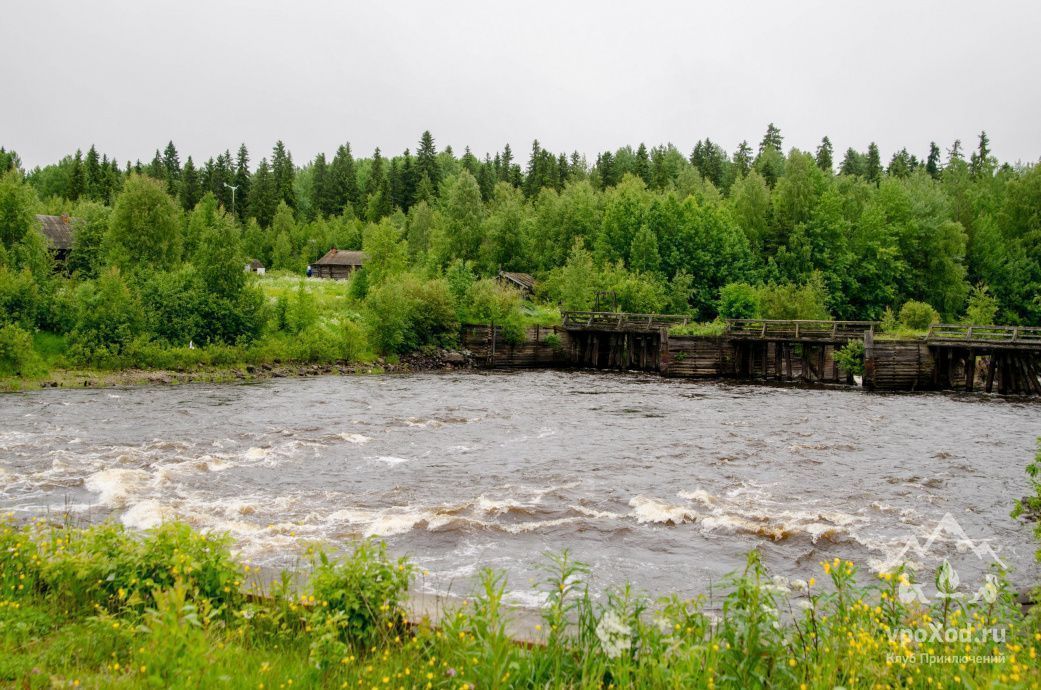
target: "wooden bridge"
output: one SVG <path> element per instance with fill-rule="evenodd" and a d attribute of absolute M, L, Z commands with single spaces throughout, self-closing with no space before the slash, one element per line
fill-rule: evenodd
<path fill-rule="evenodd" d="M 993 392 L 996 383 L 1001 394 L 1041 394 L 1041 327 L 937 324 L 931 326 L 925 339 L 933 359 L 933 382 L 938 388 L 950 389 L 961 387 L 970 393 L 978 381 L 987 393 Z"/>
<path fill-rule="evenodd" d="M 742 319 L 727 319 L 725 333 L 731 337 L 767 341 L 782 341 L 818 343 L 824 342 L 844 345 L 851 340 L 864 338 L 865 333 L 873 333 L 877 322 L 868 321 L 783 320 Z"/>
<path fill-rule="evenodd" d="M 678 325 L 685 325 L 691 321 L 690 317 L 677 315 L 622 313 L 618 312 L 599 312 L 571 311 L 562 313 L 562 324 L 564 329 L 580 331 L 648 332 L 657 332 L 662 328 L 667 328 Z"/>
<path fill-rule="evenodd" d="M 983 390 L 1009 394 L 1041 395 L 1041 327 L 934 325 L 925 336 L 897 339 L 877 334 L 877 321 L 847 321 L 743 319 L 726 320 L 722 328 L 709 335 L 670 335 L 672 327 L 691 323 L 690 317 L 680 315 L 582 311 L 563 312 L 562 326 L 542 334 L 537 331 L 520 345 L 497 345 L 493 329 L 491 336 L 471 334 L 468 344 L 474 350 L 488 351 L 488 364 L 514 366 L 567 365 L 602 369 L 638 369 L 678 377 L 728 377 L 746 380 L 795 381 L 814 383 L 853 384 L 855 378 L 838 364 L 834 353 L 853 340 L 865 343 L 864 387 L 879 390 Z"/>

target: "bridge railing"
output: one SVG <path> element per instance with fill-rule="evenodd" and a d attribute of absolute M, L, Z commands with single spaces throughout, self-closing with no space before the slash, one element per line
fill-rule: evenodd
<path fill-rule="evenodd" d="M 927 335 L 927 340 L 934 341 L 971 342 L 1036 345 L 1041 345 L 1041 327 L 981 325 L 943 324 L 932 324 Z"/>
<path fill-rule="evenodd" d="M 690 317 L 679 315 L 626 313 L 618 312 L 602 312 L 571 311 L 562 313 L 562 324 L 565 329 L 632 330 L 645 330 L 650 331 L 669 326 L 685 324 L 690 322 Z"/>
<path fill-rule="evenodd" d="M 837 340 L 862 338 L 865 333 L 873 333 L 877 322 L 871 321 L 790 320 L 749 319 L 727 319 L 726 324 L 726 334 L 733 336 L 755 338 Z"/>

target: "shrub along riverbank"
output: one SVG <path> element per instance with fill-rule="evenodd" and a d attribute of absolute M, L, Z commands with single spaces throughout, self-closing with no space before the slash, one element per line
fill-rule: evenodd
<path fill-rule="evenodd" d="M 626 587 L 594 601 L 583 583 L 589 569 L 563 555 L 547 560 L 543 583 L 546 604 L 529 634 L 534 644 L 518 645 L 509 635 L 512 612 L 503 603 L 505 578 L 486 570 L 472 599 L 437 622 L 406 620 L 404 602 L 415 569 L 406 559 L 391 560 L 382 545 L 364 541 L 343 559 L 312 551 L 306 585 L 287 573 L 261 589 L 257 571 L 231 558 L 226 539 L 198 534 L 184 524 L 171 523 L 138 535 L 113 525 L 78 528 L 45 524 L 16 525 L 8 519 L 0 524 L 0 684 L 29 688 L 80 687 L 175 688 L 509 688 L 552 687 L 855 688 L 1038 687 L 1041 628 L 1036 612 L 1025 616 L 999 572 L 989 577 L 980 597 L 938 598 L 927 604 L 906 596 L 916 582 L 902 567 L 879 575 L 874 585 L 858 584 L 857 565 L 837 559 L 819 564 L 803 581 L 771 577 L 753 551 L 743 572 L 727 580 L 722 602 L 672 597 L 652 602 Z M 950 570 L 939 569 L 935 582 L 939 591 L 956 589 Z"/>

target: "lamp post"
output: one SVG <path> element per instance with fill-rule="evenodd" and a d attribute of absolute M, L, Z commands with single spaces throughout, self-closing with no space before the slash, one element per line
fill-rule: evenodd
<path fill-rule="evenodd" d="M 236 192 L 239 186 L 233 186 L 224 181 L 224 186 L 232 190 L 232 202 L 231 206 L 232 206 L 231 210 L 233 215 L 235 215 L 235 202 Z"/>

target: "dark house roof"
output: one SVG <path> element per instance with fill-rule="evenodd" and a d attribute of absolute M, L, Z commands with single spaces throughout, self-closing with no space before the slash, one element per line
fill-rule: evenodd
<path fill-rule="evenodd" d="M 369 258 L 363 251 L 354 251 L 340 250 L 333 248 L 317 261 L 314 265 L 344 266 L 361 266 Z"/>
<path fill-rule="evenodd" d="M 249 262 L 248 267 L 252 270 L 256 270 L 265 267 L 258 259 L 254 259 Z"/>
<path fill-rule="evenodd" d="M 499 271 L 499 278 L 510 282 L 524 290 L 533 291 L 536 282 L 530 274 L 524 273 Z"/>
<path fill-rule="evenodd" d="M 48 215 L 36 215 L 37 220 L 42 224 L 41 231 L 55 250 L 68 250 L 72 248 L 73 232 L 73 225 L 80 219 L 72 218 L 67 215 L 58 216 Z"/>

